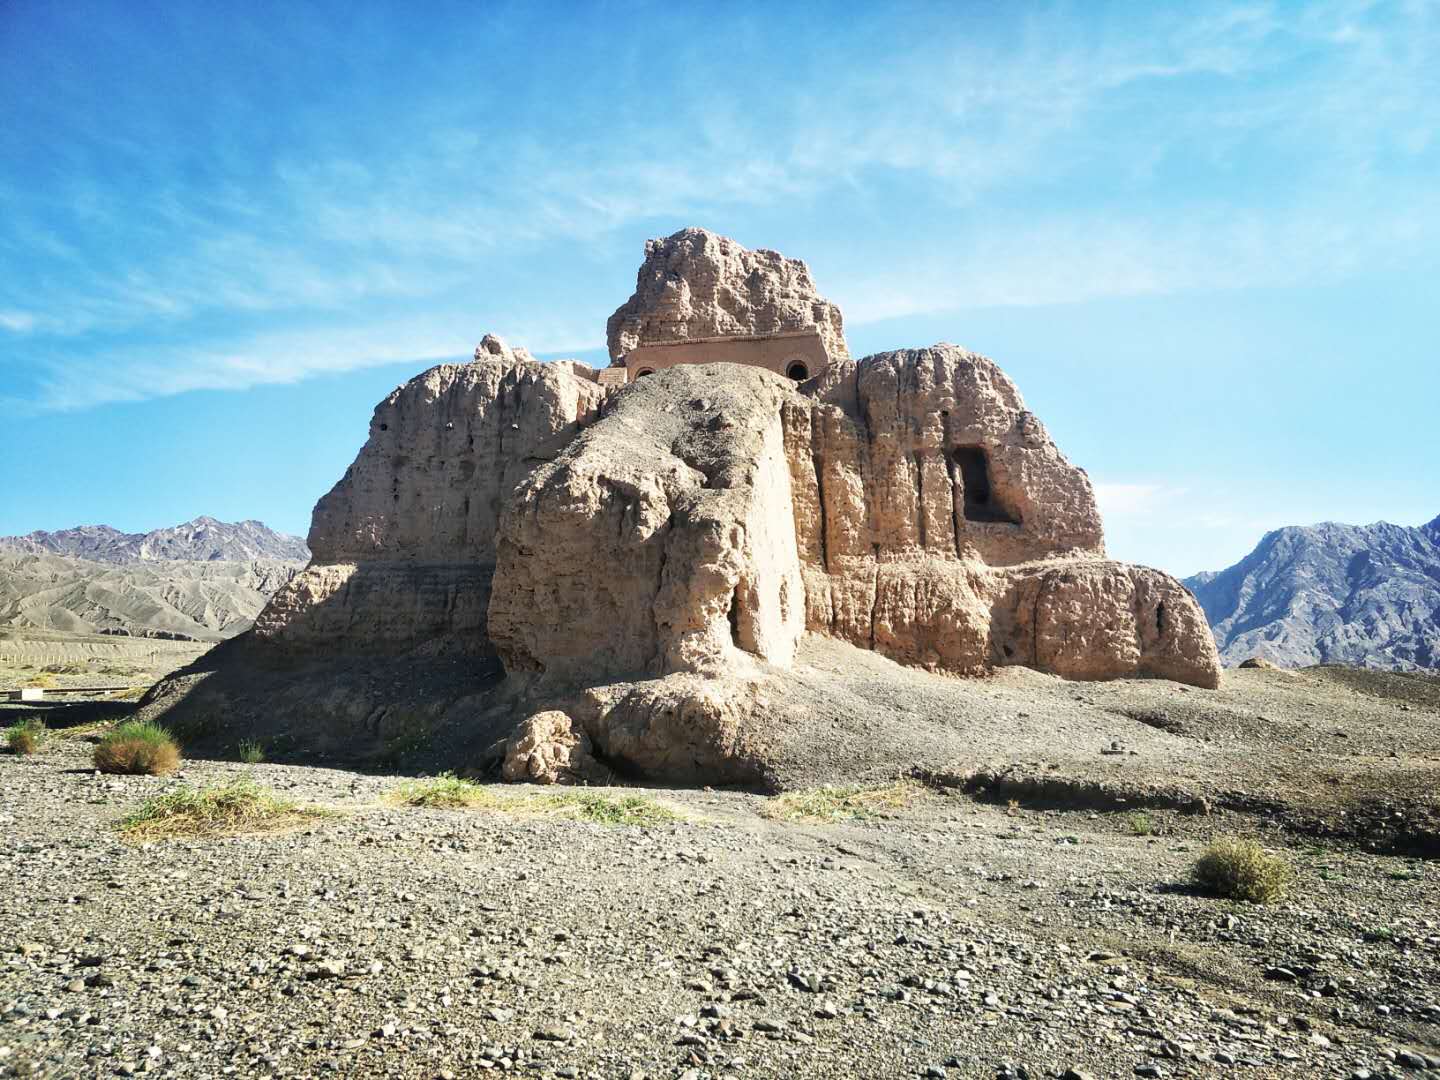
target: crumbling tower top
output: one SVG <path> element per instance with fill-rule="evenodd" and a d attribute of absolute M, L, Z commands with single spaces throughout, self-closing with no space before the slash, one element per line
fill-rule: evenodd
<path fill-rule="evenodd" d="M 839 307 L 818 294 L 806 263 L 767 249 L 750 250 L 731 240 L 704 229 L 687 228 L 665 238 L 648 240 L 634 295 L 607 320 L 607 342 L 613 365 L 626 367 L 630 379 L 677 363 L 732 362 L 767 368 L 800 380 L 815 376 L 832 362 L 849 357 Z"/>

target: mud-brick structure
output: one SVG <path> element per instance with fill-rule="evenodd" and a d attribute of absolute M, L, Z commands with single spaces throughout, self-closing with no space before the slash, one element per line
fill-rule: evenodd
<path fill-rule="evenodd" d="M 775 332 L 771 334 L 703 338 L 643 345 L 624 355 L 620 361 L 626 371 L 627 382 L 679 364 L 726 362 L 762 368 L 801 382 L 824 372 L 831 362 L 819 333 L 813 330 Z"/>
<path fill-rule="evenodd" d="M 608 320 L 607 337 L 612 363 L 599 380 L 611 384 L 626 382 L 681 364 L 730 363 L 762 368 L 801 383 L 824 373 L 835 362 L 848 359 L 839 307 L 819 297 L 806 263 L 766 249 L 751 251 L 729 239 L 701 229 L 686 229 L 666 239 L 648 241 L 634 294 Z"/>
<path fill-rule="evenodd" d="M 900 702 L 928 694 L 921 671 L 981 677 L 1015 665 L 1070 679 L 1158 678 L 1215 688 L 1221 676 L 1214 640 L 1194 596 L 1163 572 L 1109 560 L 1090 478 L 1066 459 L 1010 380 L 993 361 L 948 343 L 849 358 L 837 305 L 820 296 L 804 263 L 694 228 L 649 243 L 634 294 L 606 324 L 611 366 L 597 370 L 577 361 L 544 362 L 487 335 L 470 364 L 442 364 L 414 377 L 376 406 L 365 447 L 313 512 L 310 565 L 273 596 L 249 633 L 151 691 L 142 715 L 172 723 L 195 717 L 297 718 L 284 734 L 379 755 L 418 727 L 434 734 L 437 762 L 548 782 L 588 780 L 612 770 L 675 782 L 770 784 L 794 745 L 839 764 L 874 739 L 869 700 L 832 694 L 834 664 L 893 662 L 875 699 Z M 929 755 L 940 724 L 918 720 L 906 707 L 894 753 Z"/>

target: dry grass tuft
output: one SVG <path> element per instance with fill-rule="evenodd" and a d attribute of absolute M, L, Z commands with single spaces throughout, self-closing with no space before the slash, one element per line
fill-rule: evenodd
<path fill-rule="evenodd" d="M 94 752 L 95 768 L 107 773 L 141 775 L 165 775 L 175 771 L 180 761 L 179 748 L 166 729 L 150 721 L 130 721 L 119 725 L 104 735 Z"/>
<path fill-rule="evenodd" d="M 875 786 L 856 785 L 828 786 L 785 793 L 767 801 L 761 812 L 766 817 L 777 820 L 827 822 L 846 820 L 866 820 L 884 816 L 907 808 L 926 792 L 926 788 L 916 781 L 902 780 L 890 784 Z"/>
<path fill-rule="evenodd" d="M 1269 852 L 1255 841 L 1236 838 L 1221 838 L 1210 844 L 1195 863 L 1192 873 L 1196 884 L 1223 897 L 1257 903 L 1270 903 L 1282 897 L 1293 878 L 1293 869 L 1287 859 Z"/>
<path fill-rule="evenodd" d="M 679 814 L 653 799 L 639 795 L 613 796 L 583 789 L 541 793 L 510 794 L 447 773 L 431 779 L 408 781 L 398 786 L 391 795 L 391 799 L 405 805 L 427 808 L 484 810 L 523 816 L 557 817 L 605 824 L 648 827 L 680 820 Z"/>
<path fill-rule="evenodd" d="M 316 808 L 302 808 L 245 777 L 223 785 L 200 788 L 183 787 L 170 793 L 147 800 L 136 812 L 122 821 L 119 827 L 132 839 L 147 840 L 177 837 L 201 837 L 272 831 L 291 827 L 328 815 Z"/>
<path fill-rule="evenodd" d="M 20 721 L 6 729 L 5 735 L 8 748 L 11 753 L 18 755 L 29 755 L 37 752 L 47 733 L 44 720 L 35 716 Z"/>

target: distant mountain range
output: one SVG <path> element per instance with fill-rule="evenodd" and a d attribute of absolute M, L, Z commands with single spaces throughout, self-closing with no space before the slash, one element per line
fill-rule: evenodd
<path fill-rule="evenodd" d="M 309 550 L 301 538 L 275 532 L 256 520 L 227 523 L 203 516 L 184 524 L 140 534 L 128 534 L 107 526 L 81 526 L 56 532 L 39 531 L 16 537 L 0 537 L 0 632 L 33 630 L 112 634 L 218 641 L 247 630 L 267 600 L 309 560 Z"/>
<path fill-rule="evenodd" d="M 259 559 L 308 562 L 310 554 L 304 539 L 276 532 L 254 519 L 230 524 L 204 515 L 183 524 L 146 533 L 124 533 L 107 525 L 84 525 L 55 532 L 37 531 L 21 536 L 0 537 L 0 551 L 67 556 L 97 562 L 120 564 L 160 561 L 245 561 Z"/>
<path fill-rule="evenodd" d="M 1419 527 L 1403 527 L 1382 522 L 1364 527 L 1331 523 L 1283 528 L 1266 534 L 1252 553 L 1226 570 L 1196 574 L 1183 582 L 1196 594 L 1214 631 L 1223 661 L 1232 666 L 1255 655 L 1287 668 L 1327 663 L 1402 670 L 1440 669 L 1440 519 Z"/>

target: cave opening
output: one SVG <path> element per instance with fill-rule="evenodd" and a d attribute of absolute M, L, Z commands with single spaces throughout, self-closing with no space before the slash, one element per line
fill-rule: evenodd
<path fill-rule="evenodd" d="M 968 521 L 1018 524 L 1019 520 L 994 493 L 990 461 L 985 448 L 977 446 L 957 447 L 951 454 L 963 485 L 964 516 Z"/>

